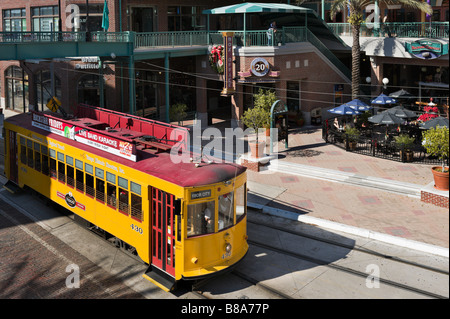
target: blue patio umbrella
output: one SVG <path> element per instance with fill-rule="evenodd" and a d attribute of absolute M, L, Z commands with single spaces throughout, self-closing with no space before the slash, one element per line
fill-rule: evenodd
<path fill-rule="evenodd" d="M 382 93 L 377 97 L 370 102 L 373 104 L 384 105 L 389 104 L 393 104 L 397 103 L 397 100 Z"/>
<path fill-rule="evenodd" d="M 373 107 L 368 106 L 367 104 L 363 102 L 358 99 L 355 99 L 351 101 L 344 104 L 345 105 L 349 106 L 351 108 L 355 109 L 359 111 L 366 111 L 372 108 Z"/>
<path fill-rule="evenodd" d="M 328 112 L 335 114 L 344 115 L 357 115 L 361 113 L 361 112 L 345 104 L 339 106 L 328 110 Z"/>

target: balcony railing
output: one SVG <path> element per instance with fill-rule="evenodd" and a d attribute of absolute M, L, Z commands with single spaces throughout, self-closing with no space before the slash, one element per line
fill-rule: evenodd
<path fill-rule="evenodd" d="M 87 42 L 87 32 L 0 32 L 0 43 L 19 43 L 42 42 Z M 132 32 L 103 32 L 99 31 L 97 32 L 90 32 L 89 37 L 91 42 L 132 42 Z"/>
<path fill-rule="evenodd" d="M 176 47 L 200 45 L 204 46 L 223 43 L 222 31 L 189 31 L 167 32 L 102 32 L 90 32 L 89 41 L 94 42 L 134 42 L 134 48 L 149 48 Z M 287 43 L 302 42 L 308 41 L 307 36 L 308 31 L 306 27 L 284 27 L 273 33 L 266 30 L 254 30 L 244 31 L 238 30 L 229 32 L 234 32 L 233 44 L 237 46 L 276 46 L 283 45 Z M 88 37 L 87 32 L 0 32 L 0 43 L 62 42 L 84 42 L 88 41 Z"/>
<path fill-rule="evenodd" d="M 365 37 L 384 37 L 390 35 L 394 37 L 405 38 L 449 38 L 449 22 L 390 22 L 388 23 L 362 23 L 360 31 L 360 36 Z M 329 28 L 336 34 L 340 36 L 352 36 L 352 29 L 350 23 L 328 23 Z"/>
<path fill-rule="evenodd" d="M 294 42 L 302 42 L 307 41 L 307 31 L 305 27 L 287 27 L 278 30 L 275 34 L 268 34 L 268 30 L 235 31 L 192 31 L 170 32 L 160 32 L 136 33 L 135 38 L 135 48 L 150 47 L 169 47 L 186 46 L 223 44 L 223 39 L 222 32 L 234 32 L 233 41 L 233 45 L 240 46 L 276 46 Z M 269 41 L 270 36 L 275 41 Z"/>

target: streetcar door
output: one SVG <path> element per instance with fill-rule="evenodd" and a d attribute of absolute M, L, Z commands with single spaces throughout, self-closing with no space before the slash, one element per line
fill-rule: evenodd
<path fill-rule="evenodd" d="M 152 264 L 172 276 L 175 276 L 175 225 L 176 203 L 175 196 L 160 190 L 156 188 L 152 188 Z"/>
<path fill-rule="evenodd" d="M 9 171 L 10 171 L 9 179 L 14 182 L 18 184 L 18 176 L 17 149 L 17 145 L 16 132 L 10 130 L 9 133 L 9 162 L 10 167 Z"/>

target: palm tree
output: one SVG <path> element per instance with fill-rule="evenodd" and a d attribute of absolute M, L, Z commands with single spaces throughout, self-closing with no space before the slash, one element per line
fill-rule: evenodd
<path fill-rule="evenodd" d="M 352 47 L 352 99 L 357 98 L 359 94 L 360 72 L 360 27 L 363 22 L 363 11 L 367 6 L 375 3 L 375 0 L 334 0 L 331 7 L 330 13 L 331 19 L 335 16 L 337 12 L 346 8 L 349 7 L 350 11 L 350 15 L 348 21 L 351 25 L 353 38 Z M 387 5 L 388 4 L 401 5 L 422 11 L 428 14 L 432 14 L 432 9 L 429 4 L 420 0 L 378 0 L 378 3 Z"/>

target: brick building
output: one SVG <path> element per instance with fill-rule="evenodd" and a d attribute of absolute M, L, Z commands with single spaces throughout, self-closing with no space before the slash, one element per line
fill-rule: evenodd
<path fill-rule="evenodd" d="M 80 102 L 138 114 L 145 117 L 166 120 L 169 106 L 178 103 L 186 104 L 189 112 L 206 124 L 215 116 L 230 120 L 233 127 L 239 124 L 239 119 L 245 109 L 252 106 L 252 95 L 261 87 L 275 89 L 278 97 L 287 103 L 291 110 L 300 110 L 308 123 L 313 122 L 328 109 L 350 99 L 350 78 L 348 67 L 350 63 L 350 48 L 338 37 L 333 34 L 313 10 L 296 13 L 256 13 L 248 14 L 245 25 L 242 14 L 205 14 L 204 10 L 232 4 L 236 1 L 220 0 L 198 0 L 195 7 L 186 1 L 131 0 L 42 0 L 38 2 L 27 0 L 5 0 L 1 2 L 0 30 L 3 35 L 21 31 L 34 32 L 39 35 L 58 31 L 89 32 L 102 31 L 102 18 L 105 2 L 109 11 L 109 32 L 131 31 L 136 33 L 134 64 L 130 74 L 128 60 L 113 57 L 79 56 L 54 59 L 29 59 L 14 61 L 0 61 L 0 103 L 2 107 L 24 112 L 32 108 L 43 110 L 49 98 L 55 96 L 60 99 L 64 108 L 70 112 Z M 215 72 L 209 63 L 212 45 L 223 44 L 222 37 L 211 37 L 197 51 L 197 46 L 166 47 L 162 45 L 139 44 L 137 38 L 163 36 L 167 37 L 189 31 L 206 32 L 211 30 L 231 30 L 235 32 L 233 51 L 233 71 L 234 95 L 224 97 L 220 94 L 224 85 L 224 76 Z M 364 70 L 372 72 L 369 76 L 378 81 L 384 76 L 379 63 L 367 63 L 362 68 L 363 79 L 367 76 Z M 266 32 L 271 21 L 277 21 L 278 29 L 276 43 L 268 43 Z M 257 62 L 268 67 L 267 73 L 258 74 L 251 71 L 253 64 Z M 443 59 L 425 63 L 445 68 L 449 56 Z M 291 31 L 303 26 L 308 28 L 308 34 L 300 37 Z M 382 59 L 374 54 L 370 62 Z M 242 32 L 246 27 L 249 37 L 245 38 Z M 409 59 L 410 65 L 422 62 Z M 252 37 L 257 35 L 262 38 L 256 41 Z M 439 14 L 449 14 L 440 9 Z"/>

